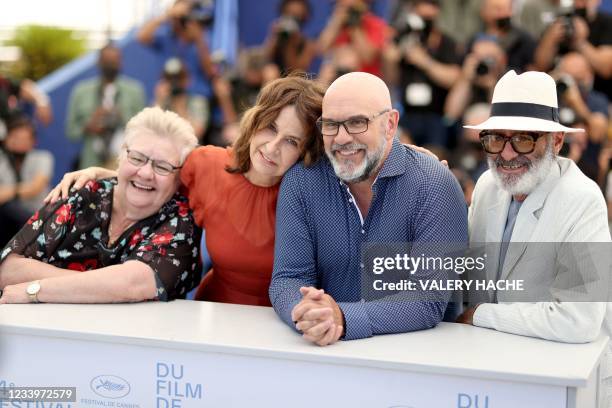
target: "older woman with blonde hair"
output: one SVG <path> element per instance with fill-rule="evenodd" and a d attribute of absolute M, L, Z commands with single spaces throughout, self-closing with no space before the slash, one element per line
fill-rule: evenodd
<path fill-rule="evenodd" d="M 177 192 L 180 182 L 178 172 L 187 156 L 198 144 L 191 125 L 174 113 L 155 108 L 146 108 L 131 119 L 126 125 L 125 142 L 120 155 L 116 177 L 90 182 L 72 193 L 64 200 L 46 205 L 33 215 L 21 230 L 0 253 L 0 287 L 3 291 L 0 303 L 52 302 L 79 303 L 135 302 L 146 300 L 169 300 L 184 296 L 200 279 L 198 245 L 201 234 L 195 226 L 185 197 Z"/>
<path fill-rule="evenodd" d="M 275 214 L 280 182 L 284 174 L 300 159 L 309 164 L 315 162 L 323 152 L 322 141 L 316 129 L 316 120 L 320 116 L 324 86 L 297 74 L 270 82 L 263 88 L 254 106 L 244 113 L 240 126 L 240 136 L 230 149 L 208 146 L 199 147 L 190 154 L 181 172 L 181 180 L 188 189 L 189 205 L 193 209 L 196 223 L 206 230 L 206 245 L 212 260 L 212 268 L 202 281 L 195 299 L 229 303 L 271 306 L 268 291 L 273 266 Z M 107 177 L 114 174 L 100 168 L 93 168 L 79 172 L 67 174 L 49 198 L 66 194 L 73 181 L 77 187 L 96 177 Z"/>

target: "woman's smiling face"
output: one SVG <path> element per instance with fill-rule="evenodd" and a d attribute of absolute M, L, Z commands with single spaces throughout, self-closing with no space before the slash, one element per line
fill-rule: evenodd
<path fill-rule="evenodd" d="M 179 185 L 179 175 L 177 170 L 165 175 L 161 175 L 154 171 L 152 160 L 159 162 L 165 162 L 164 166 L 170 165 L 179 168 L 180 154 L 179 149 L 167 138 L 160 137 L 149 132 L 145 132 L 134 137 L 130 141 L 128 148 L 132 153 L 146 156 L 144 160 L 149 159 L 145 164 L 139 166 L 137 161 L 129 159 L 126 150 L 122 154 L 118 170 L 118 184 L 115 190 L 116 197 L 120 200 L 127 217 L 133 219 L 143 219 L 157 212 L 175 193 Z"/>
<path fill-rule="evenodd" d="M 250 153 L 251 167 L 246 175 L 254 184 L 273 185 L 279 182 L 282 177 L 299 159 L 303 150 L 306 138 L 304 129 L 298 117 L 294 106 L 290 105 L 283 108 L 273 123 L 269 126 L 256 132 L 250 142 Z"/>

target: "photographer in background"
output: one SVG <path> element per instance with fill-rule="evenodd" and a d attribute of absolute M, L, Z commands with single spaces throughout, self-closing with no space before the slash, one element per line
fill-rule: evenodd
<path fill-rule="evenodd" d="M 316 53 L 316 45 L 302 33 L 303 26 L 310 17 L 311 10 L 310 3 L 306 0 L 282 0 L 279 7 L 279 18 L 273 22 L 264 46 L 267 57 L 271 64 L 273 64 L 280 77 L 296 70 L 307 72 Z"/>
<path fill-rule="evenodd" d="M 600 163 L 600 156 L 606 141 L 606 135 L 608 128 L 608 101 L 605 95 L 593 90 L 593 73 L 586 59 L 580 54 L 576 52 L 570 52 L 562 57 L 553 75 L 556 79 L 559 102 L 559 117 L 561 123 L 571 127 L 584 128 L 586 132 L 573 134 L 567 140 L 567 157 L 575 161 L 579 168 L 590 178 L 596 181 L 603 190 L 605 184 L 603 172 Z"/>
<path fill-rule="evenodd" d="M 449 89 L 459 78 L 461 74 L 460 58 L 454 41 L 438 29 L 436 22 L 440 12 L 439 0 L 417 0 L 404 4 L 404 9 L 395 25 L 397 32 L 394 43 L 388 44 L 384 55 L 389 68 L 388 76 L 399 88 L 403 110 L 399 123 L 402 137 L 405 141 L 420 145 L 447 147 L 447 130 L 443 117 L 445 100 Z"/>
<path fill-rule="evenodd" d="M 38 88 L 34 82 L 28 79 L 16 80 L 0 74 L 0 140 L 2 140 L 6 134 L 6 125 L 8 120 L 12 115 L 20 113 L 27 109 L 27 105 L 33 106 L 34 110 L 34 116 L 45 126 L 49 124 L 52 120 L 52 111 L 49 98 L 45 93 Z"/>
<path fill-rule="evenodd" d="M 3 247 L 22 226 L 33 213 L 42 205 L 42 201 L 49 189 L 49 185 L 53 172 L 54 161 L 52 155 L 46 151 L 34 149 L 36 139 L 34 125 L 24 114 L 10 117 L 7 121 L 7 132 L 6 137 L 0 148 L 0 226 L 0 247 Z"/>
<path fill-rule="evenodd" d="M 595 73 L 594 89 L 606 94 L 608 99 L 612 101 L 612 16 L 597 10 L 602 0 L 560 0 L 559 18 L 552 24 L 545 31 L 536 50 L 534 60 L 536 69 L 543 71 L 549 71 L 554 67 L 558 58 L 570 51 L 576 51 L 584 56 Z"/>
<path fill-rule="evenodd" d="M 177 58 L 171 58 L 165 63 L 162 77 L 155 86 L 155 98 L 154 105 L 160 107 L 165 110 L 173 111 L 190 123 L 194 129 L 195 134 L 200 142 L 208 123 L 209 115 L 209 110 L 208 101 L 203 96 L 193 93 L 188 90 L 190 79 L 187 69 L 183 63 Z"/>
<path fill-rule="evenodd" d="M 453 170 L 457 169 L 469 176 L 475 184 L 481 175 L 488 169 L 486 155 L 482 147 L 479 136 L 480 131 L 463 127 L 457 141 L 457 145 L 449 159 L 449 168 Z M 491 108 L 489 103 L 477 103 L 468 107 L 464 115 L 463 124 L 469 126 L 474 126 L 484 121 L 489 118 Z M 460 182 L 461 186 L 465 183 Z"/>
<path fill-rule="evenodd" d="M 213 0 L 176 0 L 174 4 L 163 14 L 150 20 L 144 24 L 137 34 L 137 38 L 139 42 L 151 48 L 165 62 L 172 58 L 178 58 L 185 66 L 191 78 L 188 91 L 205 97 L 210 103 L 212 96 L 216 97 L 216 103 L 223 114 L 222 133 L 234 133 L 238 118 L 232 104 L 229 84 L 221 75 L 220 69 L 214 62 L 210 52 L 207 40 L 209 30 L 213 23 L 214 5 Z"/>
<path fill-rule="evenodd" d="M 338 78 L 343 75 L 352 72 L 359 71 L 360 63 L 359 57 L 355 49 L 347 44 L 333 49 L 322 63 L 318 77 L 319 81 L 324 84 L 329 85 Z"/>
<path fill-rule="evenodd" d="M 218 74 L 211 58 L 207 41 L 207 32 L 213 22 L 213 11 L 211 2 L 200 2 L 193 0 L 178 0 L 162 15 L 152 19 L 145 23 L 137 34 L 138 41 L 154 50 L 164 62 L 172 58 L 179 58 L 186 66 L 192 77 L 189 89 L 208 98 L 212 97 L 210 80 Z"/>
<path fill-rule="evenodd" d="M 459 78 L 451 88 L 447 97 L 444 110 L 446 119 L 454 122 L 461 121 L 465 111 L 470 106 L 476 103 L 488 103 L 491 99 L 494 87 L 498 80 L 507 70 L 507 56 L 494 38 L 485 36 L 476 40 L 473 45 L 470 53 L 466 56 L 462 68 L 462 72 Z"/>
<path fill-rule="evenodd" d="M 513 25 L 512 20 L 513 11 L 512 6 L 512 0 L 483 0 L 480 12 L 481 18 L 484 24 L 485 28 L 483 33 L 477 35 L 476 37 L 483 35 L 494 37 L 507 56 L 507 67 L 519 73 L 526 71 L 533 61 L 534 53 L 537 43 L 526 31 Z"/>
<path fill-rule="evenodd" d="M 127 120 L 145 107 L 145 93 L 140 81 L 120 75 L 121 67 L 121 50 L 114 45 L 108 44 L 99 51 L 98 66 L 100 77 L 79 81 L 73 89 L 70 96 L 66 124 L 67 137 L 72 141 L 83 141 L 78 168 L 84 168 L 94 166 L 114 166 L 115 150 L 121 145 L 123 136 L 122 132 Z"/>
<path fill-rule="evenodd" d="M 608 127 L 608 100 L 605 95 L 593 89 L 594 75 L 585 57 L 577 52 L 570 52 L 562 57 L 553 75 L 557 82 L 557 92 L 559 99 L 560 121 L 570 123 L 579 121 L 586 123 L 589 139 L 595 143 L 600 143 L 605 139 Z"/>
<path fill-rule="evenodd" d="M 231 73 L 230 80 L 232 90 L 231 95 L 235 110 L 241 114 L 256 104 L 256 102 L 262 87 L 275 77 L 266 73 L 270 71 L 265 54 L 265 50 L 257 47 L 242 49 L 239 53 L 238 62 Z"/>
<path fill-rule="evenodd" d="M 388 35 L 388 28 L 386 22 L 369 11 L 369 3 L 365 0 L 336 0 L 336 4 L 332 15 L 318 38 L 318 49 L 320 54 L 327 54 L 336 48 L 347 45 L 353 48 L 359 59 L 359 71 L 367 72 L 378 76 L 382 76 L 382 51 Z"/>

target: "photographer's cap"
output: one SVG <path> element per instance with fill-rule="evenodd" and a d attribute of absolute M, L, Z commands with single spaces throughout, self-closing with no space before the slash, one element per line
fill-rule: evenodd
<path fill-rule="evenodd" d="M 556 86 L 555 80 L 549 75 L 543 72 L 531 71 L 518 75 L 512 70 L 504 75 L 497 83 L 495 87 L 492 100 L 490 117 L 483 123 L 473 126 L 463 126 L 466 128 L 480 130 L 516 130 L 550 132 L 565 132 L 570 133 L 583 132 L 583 129 L 570 128 L 560 124 L 558 110 Z"/>

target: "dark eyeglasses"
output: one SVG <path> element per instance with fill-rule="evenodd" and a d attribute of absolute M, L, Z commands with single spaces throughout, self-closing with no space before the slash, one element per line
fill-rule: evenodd
<path fill-rule="evenodd" d="M 143 167 L 150 161 L 152 164 L 153 171 L 159 175 L 166 176 L 177 170 L 183 166 L 174 166 L 166 161 L 153 159 L 147 156 L 140 152 L 128 149 L 126 149 L 128 162 L 137 167 Z"/>
<path fill-rule="evenodd" d="M 490 154 L 498 154 L 503 151 L 507 142 L 509 142 L 516 153 L 523 154 L 528 154 L 534 151 L 537 140 L 541 137 L 546 135 L 546 133 L 528 132 L 517 133 L 509 137 L 488 131 L 482 131 L 479 136 L 482 145 L 485 151 Z"/>
<path fill-rule="evenodd" d="M 323 136 L 335 136 L 338 134 L 340 125 L 343 126 L 348 134 L 359 134 L 367 131 L 369 122 L 381 115 L 390 111 L 390 109 L 386 109 L 369 117 L 363 116 L 357 116 L 349 118 L 343 121 L 334 121 L 321 118 L 317 119 L 317 127 Z"/>

